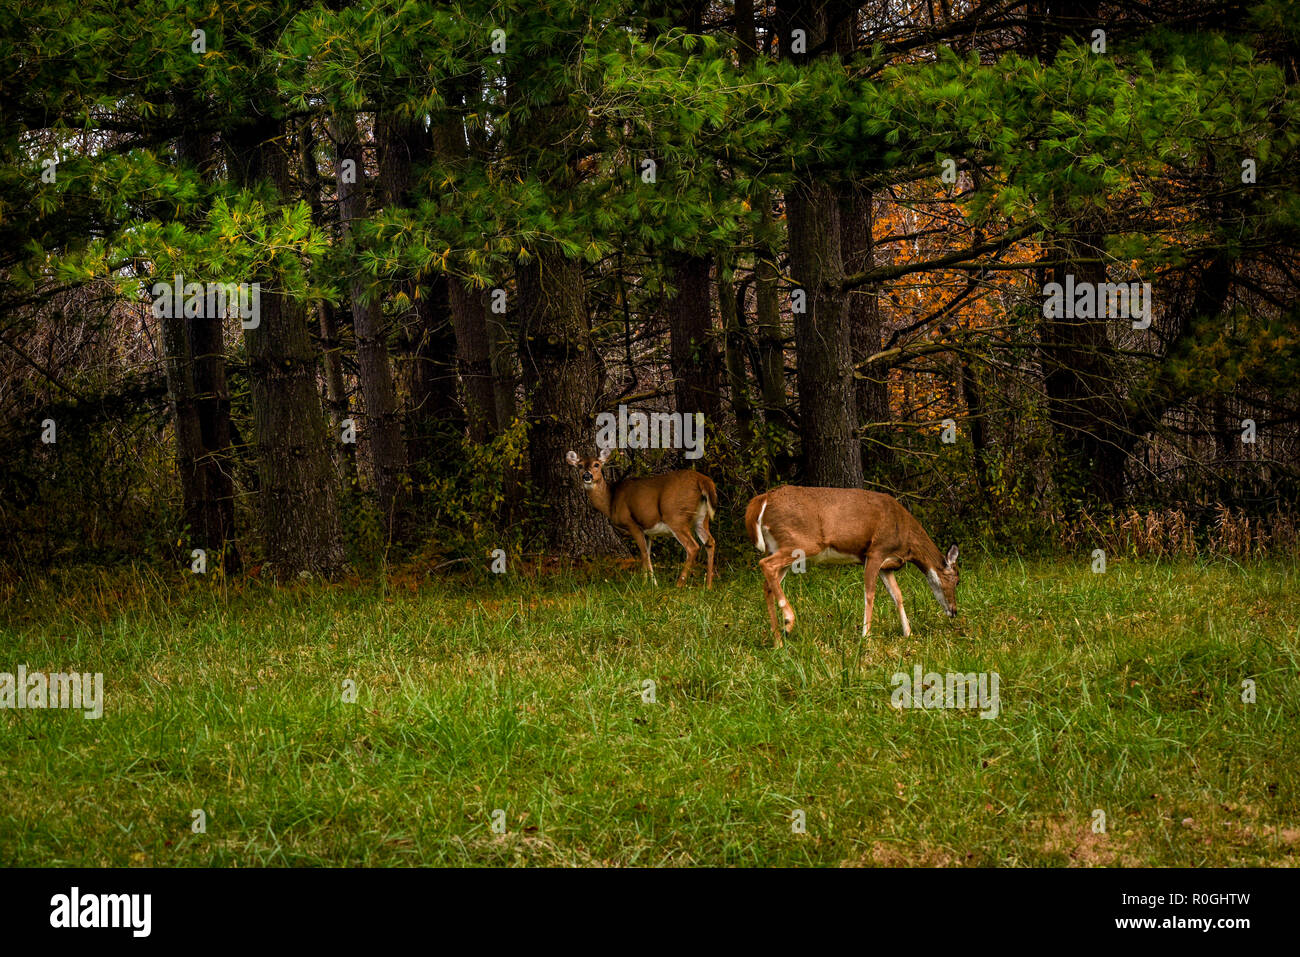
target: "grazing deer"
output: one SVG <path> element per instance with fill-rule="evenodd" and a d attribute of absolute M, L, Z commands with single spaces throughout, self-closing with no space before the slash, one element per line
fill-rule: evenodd
<path fill-rule="evenodd" d="M 885 584 L 899 612 L 904 637 L 911 633 L 894 571 L 910 561 L 923 572 L 938 603 L 950 617 L 955 616 L 958 548 L 954 544 L 945 557 L 911 514 L 891 495 L 854 489 L 784 486 L 756 496 L 748 504 L 745 520 L 749 540 L 767 556 L 760 560 L 768 612 L 778 648 L 782 643 L 776 608 L 782 609 L 787 635 L 793 628 L 796 617 L 781 587 L 786 571 L 800 555 L 814 563 L 851 563 L 864 565 L 864 608 L 862 636 L 867 637 L 873 612 L 876 576 Z"/>
<path fill-rule="evenodd" d="M 671 533 L 686 550 L 686 560 L 676 585 L 682 587 L 701 547 L 692 535 L 692 530 L 707 549 L 707 568 L 706 587 L 711 588 L 714 575 L 715 541 L 709 530 L 709 521 L 715 514 L 717 502 L 716 487 L 710 478 L 692 470 L 673 471 L 662 475 L 636 479 L 624 478 L 611 486 L 604 477 L 603 466 L 611 454 L 606 448 L 594 459 L 582 459 L 573 451 L 567 452 L 566 461 L 579 470 L 582 483 L 593 506 L 608 518 L 614 527 L 632 536 L 638 547 L 644 569 L 654 581 L 648 538 Z"/>

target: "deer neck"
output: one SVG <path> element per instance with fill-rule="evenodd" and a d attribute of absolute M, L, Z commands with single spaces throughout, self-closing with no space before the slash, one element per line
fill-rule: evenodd
<path fill-rule="evenodd" d="M 941 571 L 944 566 L 944 557 L 931 538 L 917 522 L 913 521 L 910 537 L 911 562 L 929 577 L 930 573 Z"/>
<path fill-rule="evenodd" d="M 606 481 L 602 481 L 598 484 L 592 485 L 587 491 L 590 503 L 608 519 L 611 514 L 612 495 L 609 485 Z"/>
<path fill-rule="evenodd" d="M 945 567 L 945 558 L 933 541 L 917 522 L 913 521 L 914 528 L 911 538 L 912 561 L 924 574 L 931 591 L 940 607 L 951 614 L 949 602 L 943 591 L 941 573 Z"/>

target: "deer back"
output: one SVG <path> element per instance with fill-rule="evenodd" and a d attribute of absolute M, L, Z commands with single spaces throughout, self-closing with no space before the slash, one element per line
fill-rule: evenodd
<path fill-rule="evenodd" d="M 914 555 L 919 524 L 896 499 L 886 494 L 854 489 L 782 486 L 752 500 L 745 519 L 751 540 L 763 550 L 799 548 L 811 557 L 827 549 L 863 561 L 871 551 L 906 562 Z"/>
<path fill-rule="evenodd" d="M 698 512 L 702 498 L 709 500 L 711 508 L 716 506 L 716 492 L 713 482 L 706 476 L 691 470 L 680 470 L 649 477 L 621 480 L 611 493 L 611 522 L 625 526 L 636 525 L 644 530 L 662 523 L 674 528 L 691 522 Z"/>

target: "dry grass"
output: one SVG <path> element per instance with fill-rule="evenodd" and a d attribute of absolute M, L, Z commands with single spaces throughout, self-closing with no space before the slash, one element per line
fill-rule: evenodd
<path fill-rule="evenodd" d="M 1057 529 L 1061 543 L 1071 550 L 1103 549 L 1110 555 L 1163 559 L 1184 558 L 1230 558 L 1240 560 L 1269 557 L 1288 558 L 1300 556 L 1300 525 L 1292 515 L 1278 511 L 1269 516 L 1255 517 L 1219 504 L 1212 521 L 1199 523 L 1182 509 L 1159 509 L 1142 512 L 1130 508 L 1104 517 L 1085 513 L 1076 519 L 1054 518 L 1052 524 Z"/>

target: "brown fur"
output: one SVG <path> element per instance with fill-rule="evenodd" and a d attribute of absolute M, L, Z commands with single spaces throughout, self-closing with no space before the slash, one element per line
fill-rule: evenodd
<path fill-rule="evenodd" d="M 603 466 L 607 455 L 593 459 L 580 459 L 571 451 L 567 459 L 579 472 L 592 474 L 592 484 L 586 488 L 590 502 L 609 519 L 612 525 L 635 540 L 641 556 L 643 569 L 653 577 L 653 569 L 647 532 L 661 524 L 666 526 L 686 551 L 686 560 L 677 583 L 679 587 L 684 584 L 701 548 L 692 532 L 697 532 L 707 551 L 706 587 L 711 588 L 714 578 L 715 541 L 709 530 L 709 524 L 717 509 L 717 493 L 715 484 L 709 477 L 693 470 L 681 470 L 644 478 L 625 478 L 610 485 L 605 478 Z M 702 503 L 706 510 L 696 523 Z"/>
<path fill-rule="evenodd" d="M 781 608 L 787 635 L 793 628 L 795 615 L 780 585 L 800 550 L 807 561 L 816 563 L 819 556 L 830 561 L 864 565 L 864 638 L 869 632 L 877 576 L 884 582 L 899 611 L 905 636 L 911 633 L 893 571 L 910 562 L 923 571 L 948 615 L 956 615 L 957 553 L 955 545 L 946 558 L 907 509 L 892 496 L 865 490 L 784 486 L 755 497 L 747 504 L 745 525 L 750 542 L 766 554 L 760 561 L 769 616 L 778 646 L 782 643 L 776 608 Z M 929 578 L 932 572 L 937 578 L 937 584 Z M 759 515 L 764 529 L 759 529 Z"/>

